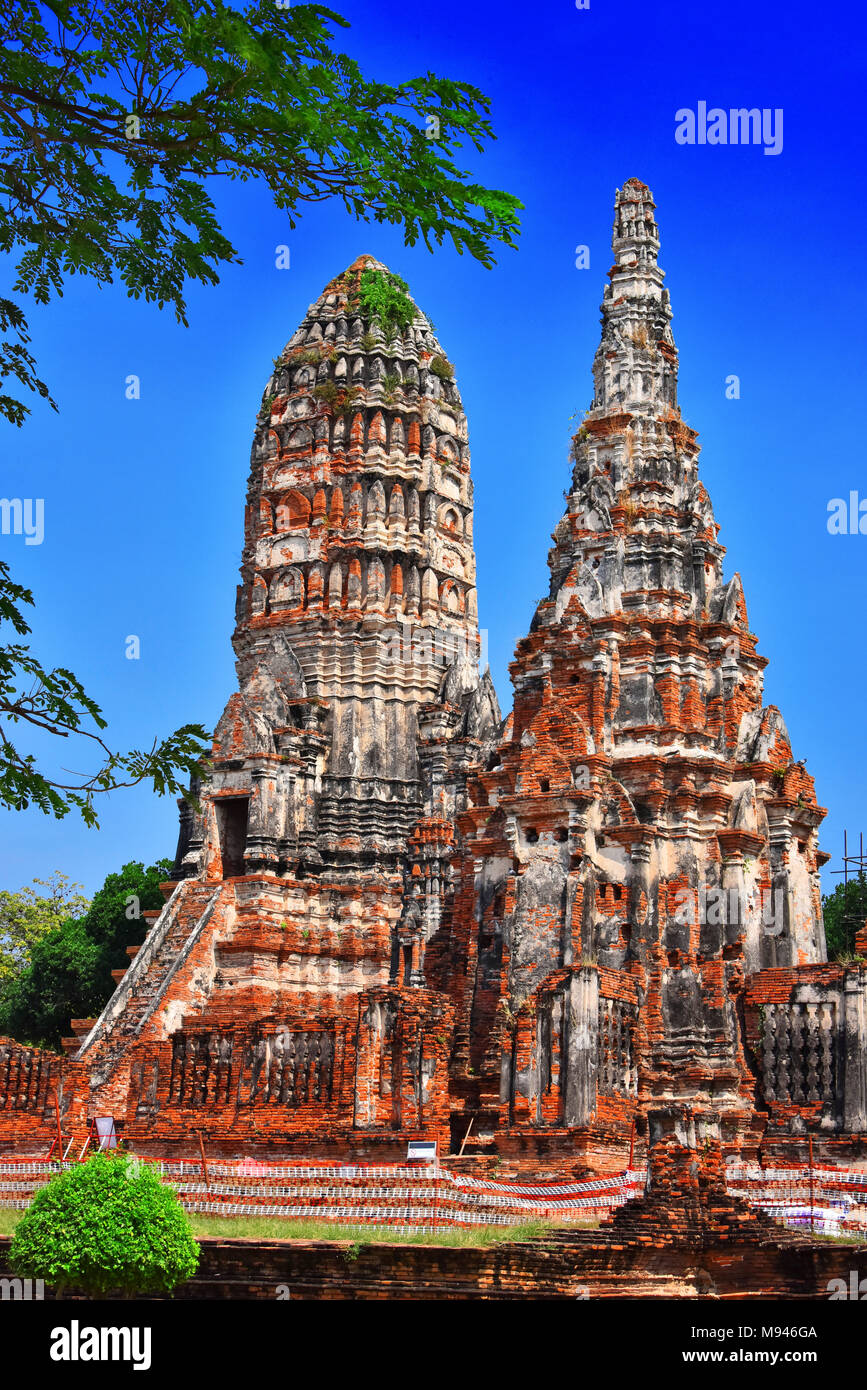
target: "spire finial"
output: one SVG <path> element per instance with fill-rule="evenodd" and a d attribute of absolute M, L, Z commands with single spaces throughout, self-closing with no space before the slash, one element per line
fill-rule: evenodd
<path fill-rule="evenodd" d="M 632 176 L 615 192 L 615 213 L 612 242 L 614 258 L 602 306 L 602 340 L 594 364 L 596 391 L 591 414 L 624 413 L 657 417 L 677 408 L 676 393 L 677 357 L 670 327 L 671 314 L 668 293 L 663 287 L 664 274 L 658 264 L 659 234 L 654 212 L 655 204 L 650 187 Z"/>
<path fill-rule="evenodd" d="M 613 230 L 612 247 L 617 262 L 630 261 L 630 253 L 639 260 L 650 261 L 655 264 L 659 245 L 659 233 L 654 214 L 655 205 L 652 193 L 648 186 L 636 178 L 630 178 L 615 195 L 615 218 Z"/>

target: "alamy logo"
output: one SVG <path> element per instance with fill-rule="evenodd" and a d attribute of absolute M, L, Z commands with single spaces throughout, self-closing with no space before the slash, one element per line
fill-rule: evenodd
<path fill-rule="evenodd" d="M 826 525 L 829 534 L 854 535 L 867 533 L 867 499 L 861 499 L 857 490 L 850 490 L 848 500 L 843 498 L 833 498 L 827 503 L 828 516 Z"/>
<path fill-rule="evenodd" d="M 424 626 L 416 626 L 403 622 L 401 627 L 384 635 L 385 659 L 395 664 L 408 667 L 415 665 L 448 667 L 456 663 L 467 662 L 475 666 L 481 664 L 483 670 L 487 663 L 487 632 L 484 628 L 479 631 L 479 641 L 463 629 L 448 629 Z"/>
<path fill-rule="evenodd" d="M 44 538 L 44 499 L 0 498 L 0 535 L 25 535 L 25 545 L 40 545 Z"/>
<path fill-rule="evenodd" d="M 850 1270 L 848 1285 L 843 1278 L 835 1278 L 828 1281 L 827 1286 L 827 1291 L 831 1301 L 839 1300 L 862 1301 L 867 1300 L 867 1279 L 859 1279 L 858 1271 Z"/>
<path fill-rule="evenodd" d="M 44 1300 L 44 1280 L 38 1280 L 14 1278 L 0 1278 L 0 1300 L 7 1301 L 39 1301 Z"/>
<path fill-rule="evenodd" d="M 783 109 L 755 108 L 709 108 L 705 101 L 698 101 L 696 110 L 681 108 L 675 114 L 675 141 L 682 145 L 748 145 L 763 145 L 765 155 L 777 155 L 783 150 Z"/>
<path fill-rule="evenodd" d="M 697 892 L 687 889 L 679 890 L 675 895 L 675 907 L 674 918 L 679 924 L 698 925 L 745 925 L 749 915 L 749 900 L 747 894 L 738 888 L 700 887 Z M 756 907 L 760 908 L 763 929 L 766 934 L 776 936 L 783 932 L 785 921 L 785 906 L 783 889 L 777 889 L 773 892 L 763 888 L 757 896 Z"/>
<path fill-rule="evenodd" d="M 58 1362 L 83 1361 L 118 1361 L 133 1362 L 133 1370 L 148 1370 L 151 1365 L 151 1329 L 147 1327 L 81 1327 L 78 1320 L 73 1319 L 69 1327 L 55 1327 L 51 1333 L 50 1358 Z"/>

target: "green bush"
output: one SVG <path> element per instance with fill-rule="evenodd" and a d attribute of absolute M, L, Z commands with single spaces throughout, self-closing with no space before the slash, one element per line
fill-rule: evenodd
<path fill-rule="evenodd" d="M 162 1183 L 156 1169 L 122 1152 L 94 1155 L 86 1162 L 67 1169 L 39 1190 L 15 1229 L 9 1258 L 14 1272 L 23 1277 L 38 1278 L 59 1289 L 70 1285 L 98 1298 L 117 1290 L 128 1295 L 165 1292 L 190 1278 L 198 1268 L 199 1249 L 186 1214 L 173 1190 Z"/>

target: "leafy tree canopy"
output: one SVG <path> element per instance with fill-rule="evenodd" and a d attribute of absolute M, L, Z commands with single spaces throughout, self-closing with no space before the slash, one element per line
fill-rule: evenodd
<path fill-rule="evenodd" d="M 90 906 L 89 900 L 79 891 L 82 885 L 71 883 L 66 875 L 56 871 L 48 880 L 34 879 L 33 885 L 18 892 L 0 891 L 0 992 L 6 982 L 20 974 L 28 963 L 33 946 L 50 931 L 68 919 L 81 916 Z"/>
<path fill-rule="evenodd" d="M 217 284 L 220 266 L 240 259 L 222 228 L 207 186 L 215 179 L 263 180 L 292 228 L 301 205 L 336 198 L 357 218 L 403 226 L 406 243 L 451 244 L 489 267 L 496 242 L 514 246 L 521 204 L 514 196 L 476 183 L 454 162 L 466 144 L 480 151 L 493 136 L 487 97 L 470 85 L 429 73 L 394 84 L 370 81 L 353 59 L 331 48 L 334 30 L 349 27 L 340 14 L 318 5 L 281 6 L 265 0 L 239 8 L 213 0 L 25 0 L 4 6 L 5 45 L 0 52 L 0 248 L 13 262 L 11 293 L 44 303 L 61 294 L 68 275 L 85 275 L 104 285 L 118 278 L 131 296 L 172 308 L 178 320 L 186 323 L 185 287 L 189 281 Z M 0 646 L 0 808 L 40 810 L 59 818 L 75 807 L 90 826 L 97 823 L 94 796 L 146 780 L 158 794 L 176 793 L 207 770 L 207 735 L 199 724 L 188 724 L 146 750 L 118 754 L 102 740 L 102 711 L 68 668 L 44 668 L 18 640 Z M 35 391 L 55 405 L 36 368 L 25 311 L 16 298 L 0 297 L 0 415 L 20 426 L 30 411 L 22 396 Z M 9 725 L 22 723 L 64 738 L 89 739 L 100 759 L 95 775 L 68 780 L 45 772 L 10 739 Z M 20 639 L 30 631 L 21 609 L 34 601 L 0 563 L 0 617 Z M 394 284 L 381 312 L 401 312 Z"/>
<path fill-rule="evenodd" d="M 189 280 L 215 284 L 220 266 L 239 258 L 221 226 L 206 184 L 216 176 L 238 181 L 263 180 L 292 228 L 300 205 L 336 198 L 358 219 L 402 225 L 407 245 L 450 242 L 489 267 L 495 242 L 514 245 L 521 203 L 512 195 L 477 184 L 454 162 L 464 144 L 481 151 L 493 136 L 487 97 L 470 85 L 429 73 L 394 84 L 370 81 L 353 58 L 332 49 L 333 30 L 350 26 L 337 12 L 319 5 L 280 6 L 265 0 L 239 8 L 213 0 L 61 0 L 17 0 L 6 19 L 7 46 L 0 57 L 0 250 L 18 256 L 13 293 L 30 293 L 40 303 L 61 293 L 66 276 L 79 273 L 109 284 L 117 275 L 130 294 L 171 308 L 186 323 L 185 286 Z M 49 395 L 37 377 L 21 306 L 2 299 L 0 327 L 12 334 L 0 358 L 0 376 Z M 0 410 L 16 424 L 28 413 L 22 400 L 0 394 Z"/>
<path fill-rule="evenodd" d="M 30 962 L 21 975 L 7 982 L 0 999 L 0 1035 L 8 1035 L 23 1043 L 60 1050 L 61 1038 L 69 1035 L 70 1020 L 74 1017 L 88 1017 L 98 1010 L 101 996 L 99 949 L 80 921 L 70 920 L 46 935 L 33 948 Z"/>
<path fill-rule="evenodd" d="M 166 1292 L 193 1276 L 199 1263 L 199 1247 L 176 1193 L 162 1182 L 156 1168 L 119 1151 L 112 1154 L 96 1153 L 83 1164 L 72 1165 L 40 1189 L 16 1226 L 10 1250 L 10 1262 L 18 1276 L 39 1279 L 60 1290 L 70 1286 L 98 1298 L 117 1291 L 130 1295 Z"/>

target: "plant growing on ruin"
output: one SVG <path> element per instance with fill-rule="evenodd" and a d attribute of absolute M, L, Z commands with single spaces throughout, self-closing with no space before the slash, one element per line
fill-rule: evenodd
<path fill-rule="evenodd" d="M 392 273 L 369 268 L 362 271 L 358 289 L 351 301 L 351 307 L 369 320 L 378 323 L 386 340 L 391 338 L 395 332 L 405 330 L 413 320 L 416 310 L 409 296 L 407 283 L 400 277 Z"/>
<path fill-rule="evenodd" d="M 325 412 L 337 417 L 345 417 L 354 411 L 359 393 L 358 388 L 338 386 L 334 381 L 329 380 L 314 386 L 313 395 L 322 402 Z"/>
<path fill-rule="evenodd" d="M 439 379 L 444 382 L 450 382 L 454 376 L 454 365 L 441 355 L 435 355 L 429 364 L 429 370 Z"/>
<path fill-rule="evenodd" d="M 68 1168 L 39 1190 L 15 1229 L 9 1259 L 18 1276 L 41 1279 L 61 1291 L 70 1285 L 94 1297 L 104 1297 L 116 1291 L 129 1296 L 166 1292 L 190 1278 L 198 1267 L 199 1249 L 186 1214 L 173 1190 L 162 1182 L 156 1169 L 124 1152 L 94 1154 L 86 1163 Z"/>
<path fill-rule="evenodd" d="M 572 463 L 577 463 L 580 457 L 581 447 L 589 436 L 588 431 L 582 426 L 571 438 L 569 453 L 569 458 Z"/>
<path fill-rule="evenodd" d="M 360 346 L 365 353 L 370 353 L 374 351 L 377 345 L 377 339 L 373 333 L 367 331 L 362 334 L 360 341 Z"/>
<path fill-rule="evenodd" d="M 318 384 L 314 388 L 313 393 L 316 399 L 320 400 L 328 410 L 333 411 L 335 405 L 339 396 L 339 391 L 335 382 L 329 380 Z"/>
<path fill-rule="evenodd" d="M 384 397 L 387 403 L 391 404 L 395 401 L 397 391 L 401 385 L 401 378 L 399 373 L 393 372 L 389 372 L 382 377 L 381 382 Z"/>

